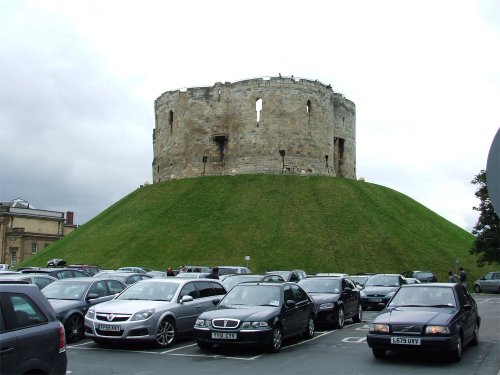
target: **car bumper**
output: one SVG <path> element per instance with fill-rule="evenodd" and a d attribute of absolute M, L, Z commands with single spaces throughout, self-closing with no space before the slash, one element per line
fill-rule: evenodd
<path fill-rule="evenodd" d="M 456 350 L 459 338 L 459 335 L 441 337 L 415 336 L 404 336 L 411 338 L 420 338 L 420 345 L 409 345 L 391 344 L 391 337 L 394 336 L 401 337 L 401 335 L 384 335 L 371 333 L 367 333 L 367 343 L 370 348 L 376 348 L 395 351 L 432 351 L 449 352 Z"/>
<path fill-rule="evenodd" d="M 390 298 L 384 297 L 364 297 L 359 301 L 361 301 L 362 309 L 372 308 L 376 308 L 379 309 L 384 308 L 387 304 L 389 302 Z"/>
<path fill-rule="evenodd" d="M 246 330 L 231 331 L 204 329 L 195 327 L 194 329 L 196 341 L 198 342 L 214 344 L 233 345 L 256 345 L 260 344 L 267 345 L 272 344 L 273 338 L 272 329 Z M 212 333 L 236 333 L 236 339 L 216 339 L 212 337 Z"/>
<path fill-rule="evenodd" d="M 104 341 L 104 340 L 113 341 L 154 341 L 156 338 L 156 319 L 151 319 L 135 322 L 123 321 L 125 322 L 109 323 L 98 320 L 90 319 L 86 317 L 85 320 L 85 336 L 89 338 Z M 120 327 L 116 330 L 105 330 L 99 329 L 100 325 L 108 327 Z"/>

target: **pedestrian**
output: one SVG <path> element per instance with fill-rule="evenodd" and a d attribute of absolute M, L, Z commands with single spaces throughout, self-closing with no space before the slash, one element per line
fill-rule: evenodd
<path fill-rule="evenodd" d="M 467 288 L 467 275 L 463 267 L 460 267 L 459 270 L 459 279 L 461 284 L 466 288 Z"/>
<path fill-rule="evenodd" d="M 208 275 L 207 274 L 206 278 L 215 279 L 219 279 L 219 268 L 216 266 L 212 268 L 212 272 Z"/>
<path fill-rule="evenodd" d="M 455 283 L 459 282 L 458 281 L 458 279 L 457 275 L 453 274 L 452 270 L 451 272 L 450 270 L 448 273 L 448 282 Z"/>
<path fill-rule="evenodd" d="M 168 276 L 175 276 L 175 274 L 172 268 L 170 267 L 168 267 L 166 274 Z"/>

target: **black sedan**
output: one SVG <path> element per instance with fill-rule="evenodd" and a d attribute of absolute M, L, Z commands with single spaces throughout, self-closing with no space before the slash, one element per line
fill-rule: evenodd
<path fill-rule="evenodd" d="M 376 358 L 383 358 L 387 350 L 398 351 L 413 351 L 446 352 L 453 361 L 461 361 L 463 347 L 468 344 L 478 345 L 478 332 L 481 320 L 479 316 L 476 303 L 472 297 L 462 285 L 449 283 L 436 283 L 434 284 L 414 284 L 402 286 L 397 292 L 387 306 L 374 320 L 367 335 L 367 342 Z"/>
<path fill-rule="evenodd" d="M 362 316 L 362 311 L 360 299 L 360 292 L 352 281 L 347 277 L 335 277 L 307 277 L 297 282 L 310 296 L 314 300 L 315 308 L 315 323 L 320 324 L 332 325 L 336 328 L 343 328 L 345 319 L 352 319 L 355 324 L 361 322 Z"/>
<path fill-rule="evenodd" d="M 214 309 L 202 313 L 198 318 L 194 327 L 197 344 L 202 349 L 210 349 L 215 344 L 231 345 L 244 344 L 259 344 L 264 346 L 271 352 L 279 352 L 284 338 L 302 334 L 304 338 L 311 338 L 314 334 L 314 303 L 305 291 L 295 283 L 256 283 L 252 282 L 239 284 L 232 288 Z"/>
<path fill-rule="evenodd" d="M 361 290 L 361 302 L 363 310 L 370 308 L 374 308 L 383 309 L 401 285 L 407 284 L 405 277 L 399 274 L 375 274 L 369 278 L 365 284 L 365 288 Z"/>
<path fill-rule="evenodd" d="M 80 278 L 72 278 L 55 281 L 43 289 L 42 292 L 49 301 L 56 312 L 59 320 L 62 322 L 65 328 L 67 342 L 72 343 L 77 341 L 84 337 L 84 317 L 88 309 L 95 304 L 107 301 L 113 298 L 115 294 L 120 292 L 127 287 L 125 284 L 117 280 L 104 278 L 82 277 Z"/>

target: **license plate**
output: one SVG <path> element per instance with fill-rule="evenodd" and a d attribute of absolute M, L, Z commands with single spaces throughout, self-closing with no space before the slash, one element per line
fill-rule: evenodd
<path fill-rule="evenodd" d="M 114 332 L 122 330 L 121 329 L 121 327 L 117 325 L 103 325 L 99 324 L 98 327 L 99 330 L 104 331 L 110 331 Z"/>
<path fill-rule="evenodd" d="M 391 344 L 404 345 L 421 345 L 421 343 L 420 338 L 410 337 L 391 337 Z"/>
<path fill-rule="evenodd" d="M 371 302 L 382 302 L 382 298 L 372 298 L 368 300 Z"/>
<path fill-rule="evenodd" d="M 212 339 L 233 339 L 233 340 L 237 339 L 237 335 L 236 333 L 218 332 L 212 332 Z"/>

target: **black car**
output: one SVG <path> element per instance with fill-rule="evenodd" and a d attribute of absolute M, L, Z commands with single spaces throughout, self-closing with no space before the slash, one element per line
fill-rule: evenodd
<path fill-rule="evenodd" d="M 90 277 L 90 275 L 85 272 L 76 269 L 66 268 L 52 268 L 32 268 L 24 269 L 19 272 L 24 273 L 32 273 L 47 274 L 54 277 L 58 279 L 62 279 L 78 277 Z"/>
<path fill-rule="evenodd" d="M 47 262 L 47 267 L 65 267 L 67 266 L 67 262 L 63 259 L 52 259 L 48 261 Z"/>
<path fill-rule="evenodd" d="M 316 324 L 332 325 L 336 328 L 343 328 L 345 319 L 351 319 L 355 323 L 361 322 L 362 316 L 362 310 L 359 291 L 353 282 L 347 277 L 335 277 L 307 277 L 299 281 L 298 285 L 302 287 L 309 295 L 313 299 L 315 306 L 315 320 Z"/>
<path fill-rule="evenodd" d="M 365 284 L 365 288 L 360 291 L 361 297 L 361 302 L 363 310 L 370 308 L 376 308 L 381 309 L 386 306 L 386 305 L 401 285 L 407 284 L 405 277 L 399 274 L 377 274 L 370 277 Z"/>
<path fill-rule="evenodd" d="M 268 275 L 250 274 L 235 274 L 233 275 L 227 275 L 222 281 L 225 287 L 228 291 L 234 287 L 234 286 L 243 282 L 252 282 L 250 281 L 259 282 L 282 282 L 286 281 L 280 275 L 266 274 Z"/>
<path fill-rule="evenodd" d="M 401 273 L 404 277 L 409 278 L 414 278 L 418 280 L 418 281 L 422 283 L 429 282 L 436 282 L 438 281 L 436 276 L 433 272 L 429 271 L 405 271 Z"/>
<path fill-rule="evenodd" d="M 266 274 L 273 274 L 280 275 L 285 281 L 296 282 L 306 277 L 306 272 L 302 270 L 292 270 L 282 271 L 279 270 L 275 271 L 267 271 Z"/>
<path fill-rule="evenodd" d="M 23 284 L 2 284 L 0 291 L 0 374 L 66 374 L 67 368 L 67 360 L 64 328 L 57 318 L 54 310 L 40 291 L 35 285 Z"/>
<path fill-rule="evenodd" d="M 76 342 L 84 337 L 84 318 L 87 311 L 90 307 L 96 304 L 107 301 L 113 298 L 115 294 L 119 293 L 126 288 L 125 284 L 117 280 L 105 278 L 81 277 L 83 278 L 72 278 L 56 281 L 44 288 L 42 291 L 51 304 L 57 314 L 58 319 L 63 323 L 66 331 L 66 340 L 70 343 Z"/>
<path fill-rule="evenodd" d="M 118 280 L 122 282 L 127 285 L 131 285 L 139 281 L 153 278 L 153 276 L 148 274 L 143 273 L 125 272 L 121 272 L 118 271 L 97 275 L 93 277 L 100 278 L 104 278 L 102 277 Z"/>
<path fill-rule="evenodd" d="M 272 352 L 280 352 L 283 339 L 291 336 L 300 335 L 306 338 L 311 338 L 314 334 L 314 303 L 307 293 L 295 283 L 256 283 L 252 282 L 239 284 L 232 288 L 214 309 L 202 313 L 198 318 L 194 327 L 196 340 L 199 347 L 204 350 L 212 348 L 214 344 L 233 345 L 245 344 L 250 345 L 262 345 Z"/>
<path fill-rule="evenodd" d="M 478 332 L 481 322 L 476 303 L 472 297 L 461 284 L 449 283 L 440 283 L 424 284 L 403 285 L 396 293 L 385 309 L 374 319 L 367 335 L 367 342 L 376 358 L 383 358 L 387 350 L 400 351 L 415 351 L 444 352 L 449 354 L 452 360 L 459 361 L 462 356 L 463 347 L 468 344 L 473 345 L 478 345 Z"/>

